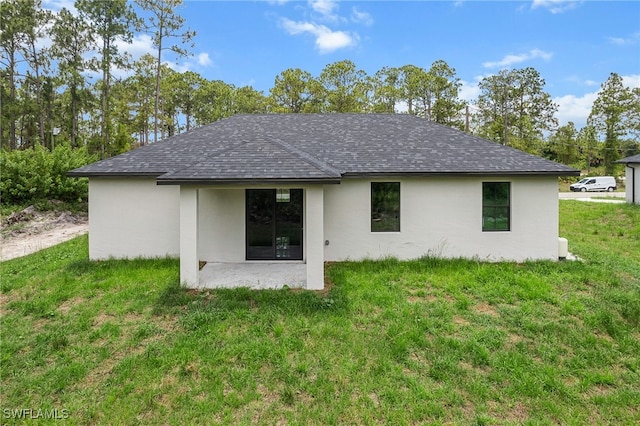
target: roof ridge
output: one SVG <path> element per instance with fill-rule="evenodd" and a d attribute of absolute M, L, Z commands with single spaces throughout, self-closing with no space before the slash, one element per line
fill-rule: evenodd
<path fill-rule="evenodd" d="M 269 141 L 278 145 L 286 150 L 290 153 L 296 156 L 319 169 L 320 170 L 325 173 L 331 173 L 339 176 L 343 175 L 339 170 L 324 162 L 316 158 L 310 154 L 290 144 L 278 139 L 273 139 Z"/>

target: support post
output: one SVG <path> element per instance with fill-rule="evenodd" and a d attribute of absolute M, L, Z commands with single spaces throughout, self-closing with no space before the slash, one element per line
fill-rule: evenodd
<path fill-rule="evenodd" d="M 181 186 L 180 191 L 180 280 L 182 285 L 188 288 L 197 288 L 199 285 L 199 269 L 198 246 L 198 189 L 193 187 L 187 187 Z"/>
<path fill-rule="evenodd" d="M 305 243 L 306 247 L 306 288 L 312 290 L 322 290 L 324 287 L 324 220 L 323 213 L 324 209 L 323 194 L 323 187 L 319 185 L 305 188 L 305 228 L 306 239 Z"/>

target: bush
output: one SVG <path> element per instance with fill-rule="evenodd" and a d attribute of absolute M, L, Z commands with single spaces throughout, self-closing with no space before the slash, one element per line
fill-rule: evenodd
<path fill-rule="evenodd" d="M 85 148 L 72 148 L 68 145 L 58 145 L 52 152 L 40 145 L 24 150 L 0 151 L 0 195 L 2 204 L 26 204 L 45 199 L 56 199 L 64 201 L 74 201 L 86 199 L 88 194 L 88 179 L 67 178 L 66 172 L 90 163 L 96 160 L 95 156 L 89 154 Z"/>

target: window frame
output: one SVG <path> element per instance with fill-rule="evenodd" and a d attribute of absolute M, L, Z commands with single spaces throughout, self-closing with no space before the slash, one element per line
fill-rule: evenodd
<path fill-rule="evenodd" d="M 512 203 L 511 186 L 512 186 L 510 181 L 487 181 L 482 183 L 482 232 L 510 232 L 512 227 L 511 221 Z M 487 185 L 507 185 L 507 189 L 506 193 L 507 197 L 507 202 L 505 203 L 498 199 L 497 195 L 494 198 L 491 203 L 487 203 L 487 197 L 485 191 Z M 498 227 L 498 218 L 504 217 L 506 216 L 506 227 Z M 495 213 L 500 210 L 504 211 L 506 208 L 506 214 L 502 216 Z M 493 209 L 493 214 L 489 215 L 485 214 L 487 209 Z M 487 224 L 487 219 L 492 219 L 491 226 Z M 499 193 L 494 190 L 494 195 Z"/>
<path fill-rule="evenodd" d="M 401 185 L 400 181 L 370 181 L 370 232 L 375 233 L 399 233 L 401 230 Z M 393 206 L 387 213 L 391 212 L 394 217 L 390 219 L 390 223 L 391 227 L 387 226 L 380 226 L 383 219 L 377 219 L 381 208 L 374 208 L 375 197 L 374 196 L 374 187 L 377 187 L 381 185 L 393 185 L 394 189 L 397 188 L 397 205 Z"/>

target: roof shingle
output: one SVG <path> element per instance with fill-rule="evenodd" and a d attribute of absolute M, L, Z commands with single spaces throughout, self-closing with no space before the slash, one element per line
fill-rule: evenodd
<path fill-rule="evenodd" d="M 579 175 L 578 170 L 438 124 L 408 114 L 266 114 L 262 115 L 237 115 L 126 153 L 71 171 L 69 176 L 123 176 L 150 175 L 157 176 L 159 183 L 175 184 L 186 183 L 261 181 L 285 181 L 338 182 L 341 176 L 375 175 L 470 174 L 495 175 L 523 174 L 530 175 Z"/>

